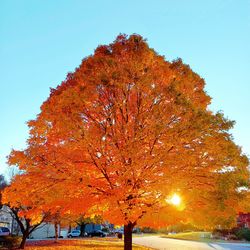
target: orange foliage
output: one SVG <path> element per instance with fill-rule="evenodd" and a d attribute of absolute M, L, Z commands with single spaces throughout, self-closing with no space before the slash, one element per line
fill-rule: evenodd
<path fill-rule="evenodd" d="M 33 187 L 38 185 L 48 206 L 60 208 L 72 213 L 89 212 L 99 214 L 114 223 L 121 224 L 136 223 L 155 226 L 195 217 L 197 210 L 202 214 L 210 212 L 215 208 L 217 214 L 229 205 L 234 214 L 238 207 L 238 197 L 236 190 L 237 186 L 245 184 L 248 180 L 247 159 L 241 152 L 240 148 L 234 144 L 228 131 L 234 123 L 225 119 L 221 113 L 214 114 L 207 109 L 211 99 L 204 91 L 204 80 L 180 60 L 169 62 L 150 48 L 142 37 L 135 35 L 128 37 L 120 34 L 115 42 L 107 46 L 98 46 L 94 55 L 84 59 L 74 73 L 69 74 L 64 82 L 51 92 L 50 96 L 41 107 L 41 112 L 35 120 L 29 122 L 30 131 L 29 146 L 24 152 L 13 151 L 9 160 L 10 164 L 18 164 L 20 168 L 33 175 Z M 186 208 L 180 212 L 164 201 L 174 190 L 181 194 Z M 221 176 L 225 175 L 222 168 L 234 166 L 234 171 L 229 174 L 230 178 L 222 180 L 233 187 L 227 197 L 221 188 Z M 31 187 L 26 187 L 26 195 L 30 193 Z"/>

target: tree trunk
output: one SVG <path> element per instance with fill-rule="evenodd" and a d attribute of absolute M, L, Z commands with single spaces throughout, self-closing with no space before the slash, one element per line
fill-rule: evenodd
<path fill-rule="evenodd" d="M 55 235 L 55 242 L 59 241 L 58 240 L 58 222 L 56 222 L 54 223 Z"/>
<path fill-rule="evenodd" d="M 132 250 L 132 232 L 134 225 L 133 223 L 129 222 L 128 224 L 124 225 L 124 250 Z"/>
<path fill-rule="evenodd" d="M 83 237 L 84 237 L 85 230 L 86 224 L 84 223 L 83 222 L 80 226 L 80 233 L 81 231 L 80 236 Z"/>
<path fill-rule="evenodd" d="M 24 249 L 26 241 L 27 237 L 28 239 L 29 233 L 30 232 L 25 231 L 27 232 L 24 232 L 22 236 L 22 240 L 19 246 L 19 249 Z"/>

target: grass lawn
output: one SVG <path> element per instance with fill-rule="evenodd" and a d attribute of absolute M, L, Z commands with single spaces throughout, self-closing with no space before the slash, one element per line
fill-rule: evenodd
<path fill-rule="evenodd" d="M 188 232 L 184 233 L 180 233 L 167 235 L 165 235 L 161 237 L 167 238 L 180 239 L 184 240 L 188 240 L 199 241 L 208 242 L 212 241 L 210 237 L 211 235 L 211 233 L 209 232 Z"/>
<path fill-rule="evenodd" d="M 183 240 L 190 240 L 204 242 L 209 242 L 228 243 L 250 243 L 243 240 L 233 240 L 215 239 L 211 238 L 211 232 L 189 232 L 185 233 L 180 233 L 169 235 L 161 235 L 161 237 L 166 238 L 178 239 Z"/>
<path fill-rule="evenodd" d="M 55 243 L 55 242 L 51 240 L 33 241 L 28 242 L 28 243 L 25 249 L 28 250 L 78 250 L 87 249 L 100 250 L 104 249 L 111 250 L 122 250 L 123 248 L 123 241 L 111 240 L 98 240 L 87 239 L 85 240 L 59 240 L 59 241 Z M 136 245 L 133 245 L 133 250 L 149 250 L 152 248 L 148 248 Z"/>

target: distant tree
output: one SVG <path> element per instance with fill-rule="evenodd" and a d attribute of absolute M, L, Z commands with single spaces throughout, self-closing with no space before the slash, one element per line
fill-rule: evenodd
<path fill-rule="evenodd" d="M 211 99 L 204 90 L 205 81 L 179 59 L 172 62 L 167 61 L 148 46 L 141 36 L 137 35 L 126 36 L 120 35 L 113 44 L 98 47 L 94 55 L 84 59 L 75 72 L 68 75 L 66 80 L 59 86 L 51 91 L 50 97 L 41 105 L 41 112 L 35 120 L 29 122 L 30 134 L 28 149 L 21 151 L 13 151 L 10 157 L 10 163 L 18 164 L 20 168 L 28 172 L 35 171 L 52 176 L 61 188 L 69 192 L 72 201 L 79 198 L 86 201 L 77 207 L 78 212 L 90 204 L 106 219 L 117 224 L 124 224 L 124 248 L 128 250 L 132 249 L 132 229 L 137 224 L 155 227 L 187 218 L 195 219 L 197 211 L 199 211 L 198 219 L 215 209 L 217 215 L 227 215 L 232 203 L 230 214 L 239 208 L 237 201 L 240 194 L 237 190 L 240 186 L 248 184 L 249 173 L 247 169 L 248 159 L 242 154 L 240 149 L 233 141 L 229 131 L 233 126 L 233 122 L 226 119 L 222 113 L 212 113 L 208 108 Z M 174 193 L 178 193 L 182 198 L 182 205 L 177 209 L 165 201 Z M 224 180 L 229 183 L 233 183 L 233 188 L 228 192 L 222 188 L 220 179 L 224 177 L 230 168 L 234 168 L 229 178 Z M 234 198 L 230 199 L 230 191 Z M 75 193 L 70 192 L 73 188 Z"/>
<path fill-rule="evenodd" d="M 0 210 L 2 207 L 2 193 L 4 189 L 7 185 L 7 183 L 4 176 L 2 175 L 0 175 Z"/>
<path fill-rule="evenodd" d="M 7 183 L 5 177 L 2 175 L 0 175 L 0 190 L 3 190 L 7 185 Z"/>
<path fill-rule="evenodd" d="M 81 214 L 75 222 L 80 228 L 81 233 L 80 235 L 81 237 L 85 236 L 85 231 L 86 225 L 94 223 L 92 224 L 98 224 L 102 223 L 103 220 L 102 220 L 101 216 L 95 215 L 91 217 L 90 216 L 86 216 L 86 214 Z"/>

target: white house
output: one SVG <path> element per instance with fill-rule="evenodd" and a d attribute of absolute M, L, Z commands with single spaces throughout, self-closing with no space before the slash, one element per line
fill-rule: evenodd
<path fill-rule="evenodd" d="M 19 229 L 18 225 L 16 221 L 12 216 L 11 214 L 12 214 L 11 210 L 6 206 L 4 205 L 0 210 L 0 226 L 7 227 L 13 235 L 14 234 L 19 234 Z"/>

